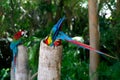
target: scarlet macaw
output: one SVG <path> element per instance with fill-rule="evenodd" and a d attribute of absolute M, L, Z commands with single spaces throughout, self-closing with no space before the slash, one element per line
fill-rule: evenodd
<path fill-rule="evenodd" d="M 107 54 L 93 48 L 86 44 L 79 42 L 75 40 L 74 40 L 67 35 L 63 32 L 61 30 L 61 26 L 60 28 L 61 24 L 65 18 L 64 16 L 63 18 L 58 21 L 56 25 L 54 25 L 50 33 L 50 34 L 45 41 L 45 43 L 49 45 L 49 46 L 53 46 L 54 43 L 58 40 L 65 40 L 74 44 L 78 45 L 80 47 L 90 50 L 94 51 L 99 54 L 103 55 L 116 59 L 116 58 Z"/>
<path fill-rule="evenodd" d="M 22 40 L 20 39 L 24 36 L 28 37 L 27 36 L 26 33 L 28 32 L 26 31 L 21 31 L 17 32 L 13 37 L 13 40 L 10 45 L 10 49 L 12 50 L 13 54 L 12 66 L 14 69 L 15 72 L 16 61 L 16 59 L 18 52 L 18 45 L 21 44 Z"/>
<path fill-rule="evenodd" d="M 104 55 L 115 59 L 117 58 L 110 55 L 107 54 L 95 49 L 88 45 L 77 41 L 75 40 L 74 40 L 64 33 L 65 32 L 60 31 L 58 35 L 57 39 L 65 40 L 71 43 L 75 44 L 80 47 L 93 51 L 99 54 Z"/>

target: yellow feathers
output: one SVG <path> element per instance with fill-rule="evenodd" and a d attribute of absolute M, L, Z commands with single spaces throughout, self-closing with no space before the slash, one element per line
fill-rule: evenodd
<path fill-rule="evenodd" d="M 49 36 L 47 42 L 48 40 L 48 45 L 52 43 L 52 38 L 53 37 Z"/>

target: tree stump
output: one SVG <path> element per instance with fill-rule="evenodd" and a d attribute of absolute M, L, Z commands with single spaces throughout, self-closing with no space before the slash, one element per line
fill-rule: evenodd
<path fill-rule="evenodd" d="M 11 80 L 15 80 L 15 73 L 13 67 L 11 67 L 10 76 L 11 74 L 10 79 Z M 12 64 L 11 63 L 11 65 L 12 65 Z"/>
<path fill-rule="evenodd" d="M 16 60 L 16 67 L 15 76 L 15 80 L 28 80 L 28 59 L 27 48 L 22 45 L 19 45 L 18 48 L 18 54 Z"/>
<path fill-rule="evenodd" d="M 55 47 L 51 47 L 46 45 L 43 41 L 42 39 L 40 46 L 39 55 L 39 59 L 38 74 L 38 80 L 60 80 L 61 72 L 61 63 L 62 49 L 62 45 Z"/>

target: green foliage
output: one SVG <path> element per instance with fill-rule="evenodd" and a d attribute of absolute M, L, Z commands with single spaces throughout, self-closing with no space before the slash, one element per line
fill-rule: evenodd
<path fill-rule="evenodd" d="M 9 80 L 10 75 L 9 77 L 9 70 L 10 72 L 9 68 L 5 69 L 4 67 L 0 72 L 0 80 Z"/>
<path fill-rule="evenodd" d="M 79 50 L 76 45 L 70 44 L 68 47 L 66 43 L 63 44 L 65 45 L 64 48 L 63 54 L 62 67 L 62 80 L 88 80 L 88 63 L 84 61 L 81 60 L 79 56 L 80 55 L 83 53 L 79 52 Z"/>
<path fill-rule="evenodd" d="M 64 0 L 61 4 L 61 0 L 51 0 L 51 2 L 52 3 L 46 2 L 50 0 L 2 0 L 0 3 L 0 38 L 4 38 L 3 37 L 7 38 L 11 38 L 11 36 L 20 29 L 24 29 L 29 31 L 29 35 L 28 37 L 24 39 L 24 45 L 28 47 L 29 61 L 29 68 L 32 72 L 33 75 L 37 71 L 38 65 L 39 49 L 40 41 L 46 37 L 57 20 L 64 15 L 66 16 L 66 19 L 63 24 L 63 31 L 70 35 L 71 36 L 80 36 L 84 37 L 85 43 L 88 43 L 89 38 L 88 35 L 88 13 L 87 0 L 73 0 L 75 1 L 69 0 Z M 66 43 L 67 42 L 63 42 L 63 46 L 64 48 L 63 52 L 62 67 L 62 80 L 89 80 L 88 76 L 89 72 L 89 58 L 88 51 L 85 50 L 81 48 L 79 48 L 75 45 Z M 120 49 L 119 51 L 120 45 L 120 22 L 119 24 L 120 18 L 117 17 L 115 8 L 116 4 L 115 0 L 109 0 L 109 2 L 105 0 L 100 0 L 100 4 L 99 11 L 106 5 L 114 7 L 111 11 L 112 15 L 107 19 L 106 20 L 104 13 L 103 15 L 99 15 L 99 20 L 101 39 L 100 43 L 103 48 L 103 52 L 104 51 L 109 54 L 115 56 L 120 59 Z M 120 75 L 118 74 L 120 73 L 119 66 L 120 68 L 120 63 L 110 59 L 109 59 L 108 63 L 105 59 L 104 62 L 100 63 L 100 65 L 97 72 L 99 73 L 99 79 L 102 80 L 118 80 Z M 9 69 L 5 69 L 3 68 L 0 72 L 0 80 L 5 80 L 8 76 L 9 78 Z M 52 22 L 49 22 L 48 19 L 49 14 L 51 14 L 52 20 Z M 71 25 L 73 29 L 70 30 Z M 59 12 L 59 8 L 61 9 Z"/>
<path fill-rule="evenodd" d="M 33 37 L 29 37 L 28 40 L 27 39 L 24 43 L 24 45 L 28 47 L 28 51 L 29 59 L 28 58 L 29 62 L 29 69 L 32 73 L 33 74 L 37 72 L 38 68 L 39 55 L 39 51 L 40 39 L 36 37 L 32 36 Z"/>
<path fill-rule="evenodd" d="M 108 64 L 107 66 L 105 62 L 102 62 L 99 67 L 98 71 L 99 75 L 99 79 L 102 80 L 119 80 L 120 73 L 119 75 L 120 71 L 120 67 L 119 69 L 120 65 L 120 62 L 117 62 L 111 66 L 109 68 Z"/>
<path fill-rule="evenodd" d="M 99 25 L 101 25 L 101 43 L 104 47 L 105 48 L 110 52 L 110 54 L 114 55 L 112 56 L 118 56 L 116 57 L 120 59 L 120 53 L 119 48 L 120 46 L 118 45 L 120 41 L 120 38 L 117 36 L 120 36 L 119 32 L 120 34 L 120 24 L 119 23 L 115 25 L 111 24 L 115 21 L 111 22 L 113 21 L 110 19 L 105 19 L 100 21 L 103 22 Z"/>
<path fill-rule="evenodd" d="M 29 63 L 31 70 L 33 70 L 34 73 L 37 72 L 38 68 L 38 64 L 39 58 L 38 60 L 39 56 L 39 43 L 36 43 L 36 44 L 32 46 L 34 47 L 30 47 L 29 50 Z"/>

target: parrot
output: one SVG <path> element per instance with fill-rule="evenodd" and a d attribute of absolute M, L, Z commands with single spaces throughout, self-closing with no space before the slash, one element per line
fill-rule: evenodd
<path fill-rule="evenodd" d="M 60 30 L 61 30 L 62 25 L 61 25 L 65 18 L 65 15 L 64 17 L 59 19 L 57 23 L 55 24 L 50 32 L 50 33 L 46 39 L 43 41 L 49 46 L 57 46 L 61 45 L 61 40 L 59 39 L 60 40 L 56 40 L 57 36 L 58 35 Z"/>
<path fill-rule="evenodd" d="M 95 52 L 99 54 L 103 55 L 116 59 L 116 58 L 112 56 L 107 54 L 95 49 L 88 45 L 75 40 L 74 40 L 66 34 L 61 30 L 61 25 L 64 19 L 65 19 L 65 15 L 64 17 L 59 19 L 59 20 L 53 27 L 51 31 L 49 36 L 48 36 L 46 40 L 45 38 L 45 43 L 50 46 L 54 46 L 52 45 L 57 46 L 61 44 L 61 40 L 65 40 L 66 41 L 74 44 L 82 48 L 84 48 Z"/>
<path fill-rule="evenodd" d="M 95 49 L 88 45 L 75 40 L 74 40 L 63 32 L 61 31 L 60 31 L 56 39 L 59 39 L 64 40 L 68 42 L 72 43 L 82 48 L 84 48 L 95 52 L 99 54 L 104 55 L 111 58 L 116 59 L 118 59 L 116 57 L 109 55 L 100 51 Z"/>
<path fill-rule="evenodd" d="M 16 33 L 15 34 L 13 37 L 13 41 L 10 43 L 10 49 L 12 50 L 13 56 L 12 62 L 12 66 L 14 69 L 15 72 L 16 60 L 16 59 L 18 52 L 18 45 L 22 43 L 21 37 L 22 39 L 23 36 L 27 37 L 27 31 L 23 31 L 21 30 Z"/>

